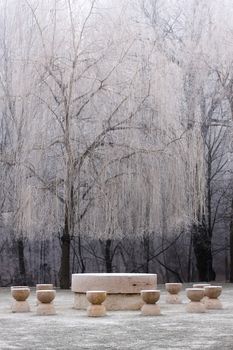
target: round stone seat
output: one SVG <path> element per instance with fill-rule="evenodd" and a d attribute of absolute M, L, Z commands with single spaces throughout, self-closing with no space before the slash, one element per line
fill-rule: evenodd
<path fill-rule="evenodd" d="M 36 290 L 54 290 L 53 284 L 36 284 Z"/>
<path fill-rule="evenodd" d="M 87 274 L 72 274 L 72 283 L 71 288 L 74 293 L 74 308 L 79 309 L 86 309 L 88 304 L 86 297 L 86 291 L 106 291 L 107 297 L 104 303 L 107 310 L 139 310 L 142 306 L 143 302 L 140 294 L 141 290 L 150 289 L 156 289 L 157 285 L 157 274 L 123 273 L 91 273 Z"/>
<path fill-rule="evenodd" d="M 106 299 L 107 295 L 105 291 L 87 291 L 86 296 L 90 304 L 87 309 L 87 315 L 90 317 L 101 317 L 106 315 L 106 308 L 103 304 L 102 306 L 103 303 Z"/>
<path fill-rule="evenodd" d="M 27 300 L 30 294 L 30 288 L 25 286 L 26 287 L 20 286 L 15 286 L 11 287 L 11 294 L 14 299 L 14 301 L 12 304 L 12 312 L 15 313 L 19 313 L 28 312 L 30 311 L 30 307 Z"/>
<path fill-rule="evenodd" d="M 36 291 L 36 295 L 39 302 L 38 301 L 37 310 L 37 315 L 43 316 L 50 315 L 55 315 L 56 313 L 53 303 L 53 301 L 56 295 L 56 290 L 46 289 L 44 290 L 40 289 Z"/>

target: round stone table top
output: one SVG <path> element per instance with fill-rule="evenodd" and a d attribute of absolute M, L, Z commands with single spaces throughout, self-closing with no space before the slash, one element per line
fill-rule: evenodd
<path fill-rule="evenodd" d="M 105 291 L 110 294 L 136 294 L 140 293 L 144 289 L 156 289 L 157 285 L 157 274 L 133 273 L 86 273 L 84 274 L 72 274 L 72 283 L 71 288 L 73 292 L 78 293 L 86 293 L 86 291 L 93 291 L 97 290 Z"/>

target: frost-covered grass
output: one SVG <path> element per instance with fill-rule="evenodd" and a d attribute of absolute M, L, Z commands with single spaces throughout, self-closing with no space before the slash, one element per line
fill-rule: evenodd
<path fill-rule="evenodd" d="M 158 317 L 142 317 L 139 312 L 111 312 L 107 317 L 96 319 L 87 317 L 85 312 L 72 309 L 73 296 L 71 291 L 62 291 L 58 290 L 55 304 L 57 311 L 57 316 L 40 317 L 35 315 L 35 291 L 33 290 L 29 299 L 32 312 L 27 314 L 12 314 L 10 309 L 11 301 L 10 290 L 5 288 L 0 289 L 0 349 L 20 349 L 24 350 L 45 349 L 91 349 L 95 350 L 114 349 L 142 349 L 146 350 L 163 349 L 217 349 L 233 349 L 233 285 L 224 285 L 224 290 L 221 299 L 224 306 L 223 310 L 207 312 L 206 314 L 186 314 L 185 309 L 186 298 L 184 290 L 182 294 L 184 305 L 165 305 L 165 293 L 163 289 L 160 302 L 162 315 Z"/>

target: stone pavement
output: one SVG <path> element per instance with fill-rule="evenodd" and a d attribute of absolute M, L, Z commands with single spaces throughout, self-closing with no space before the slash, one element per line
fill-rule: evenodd
<path fill-rule="evenodd" d="M 222 299 L 224 310 L 210 311 L 204 314 L 189 314 L 185 312 L 185 305 L 188 301 L 185 296 L 185 290 L 181 293 L 184 303 L 183 305 L 165 305 L 165 293 L 163 285 L 157 287 L 162 289 L 160 304 L 162 315 L 155 317 L 142 317 L 139 312 L 112 312 L 106 317 L 96 319 L 87 317 L 85 312 L 72 309 L 73 295 L 71 291 L 62 291 L 58 290 L 55 305 L 57 312 L 57 316 L 39 316 L 35 315 L 36 305 L 35 291 L 33 288 L 29 301 L 32 312 L 27 314 L 12 314 L 10 310 L 11 300 L 10 288 L 0 288 L 0 350 L 11 349 L 29 350 L 40 349 L 45 350 L 58 349 L 71 350 L 84 349 L 103 350 L 107 349 L 132 350 L 157 350 L 161 349 L 186 350 L 190 349 L 233 350 L 233 285 L 224 283 Z"/>

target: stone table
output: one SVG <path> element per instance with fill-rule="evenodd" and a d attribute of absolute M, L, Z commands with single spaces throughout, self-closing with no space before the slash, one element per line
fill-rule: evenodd
<path fill-rule="evenodd" d="M 140 294 L 141 290 L 156 289 L 157 285 L 157 274 L 120 273 L 92 273 L 88 274 L 72 274 L 72 283 L 71 288 L 74 293 L 74 309 L 86 309 L 88 305 L 86 298 L 86 291 L 107 291 L 107 297 L 104 304 L 108 310 L 140 310 L 143 304 Z"/>

